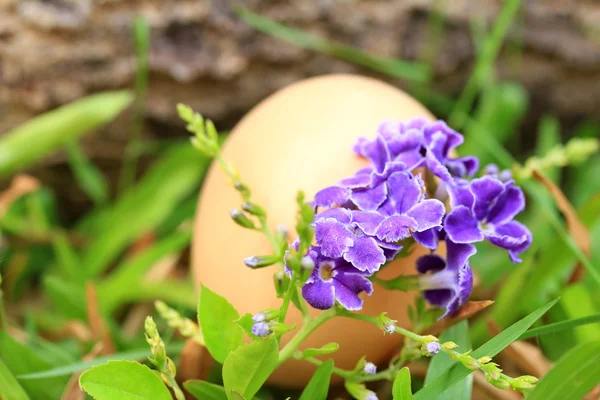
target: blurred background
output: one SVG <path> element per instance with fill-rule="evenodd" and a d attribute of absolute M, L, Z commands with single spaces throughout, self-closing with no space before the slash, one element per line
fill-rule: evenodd
<path fill-rule="evenodd" d="M 0 354 L 16 376 L 75 364 L 74 368 L 42 379 L 20 381 L 37 398 L 60 398 L 73 372 L 83 369 L 81 362 L 105 332 L 91 322 L 95 309 L 110 333 L 112 348 L 104 354 L 128 354 L 124 358 L 146 357 L 142 319 L 153 310 L 148 300 L 163 299 L 186 315 L 193 316 L 197 301 L 188 275 L 188 250 L 197 197 L 208 162 L 189 145 L 188 134 L 176 113 L 176 103 L 187 103 L 226 132 L 257 103 L 282 87 L 308 77 L 332 73 L 353 73 L 376 77 L 405 90 L 466 136 L 465 152 L 507 168 L 536 156 L 545 174 L 562 188 L 590 233 L 591 243 L 600 243 L 600 158 L 588 156 L 566 160 L 560 153 L 572 138 L 600 138 L 600 5 L 597 1 L 527 0 L 407 0 L 235 1 L 221 0 L 0 0 L 0 211 L 2 288 L 8 314 L 0 319 L 12 335 L 0 337 Z M 475 298 L 498 298 L 494 314 L 501 329 L 561 293 L 562 300 L 545 322 L 584 317 L 600 310 L 600 292 L 572 273 L 581 260 L 550 195 L 532 183 L 527 192 L 533 200 L 525 218 L 538 242 L 520 269 L 514 270 L 501 253 L 482 250 Z M 582 338 L 600 337 L 600 326 L 589 325 L 585 330 L 544 336 L 539 344 L 549 360 L 556 360 Z M 481 343 L 490 333 L 482 321 L 472 326 L 472 343 Z M 592 251 L 590 263 L 599 268 L 598 251 Z M 514 294 L 527 292 L 527 297 L 515 303 Z M 175 356 L 183 344 L 173 338 Z M 532 265 L 548 265 L 546 270 L 531 270 Z M 32 361 L 25 365 L 18 363 L 23 356 Z"/>

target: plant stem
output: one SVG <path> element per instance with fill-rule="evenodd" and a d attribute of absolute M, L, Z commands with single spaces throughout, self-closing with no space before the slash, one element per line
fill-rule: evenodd
<path fill-rule="evenodd" d="M 295 276 L 295 274 L 292 274 L 291 280 L 290 280 L 288 288 L 285 294 L 284 295 L 283 302 L 280 309 L 279 320 L 279 322 L 284 322 L 286 317 L 289 306 L 290 301 L 293 294 L 296 289 Z"/>
<path fill-rule="evenodd" d="M 315 318 L 310 320 L 302 326 L 302 327 L 285 347 L 280 351 L 279 356 L 278 365 L 281 365 L 285 361 L 292 357 L 300 345 L 305 340 L 321 325 L 328 320 L 336 316 L 336 309 L 333 308 L 326 311 L 324 311 Z"/>
<path fill-rule="evenodd" d="M 365 315 L 351 313 L 345 310 L 339 312 L 338 315 L 354 319 L 365 321 L 370 323 L 376 326 L 381 328 L 380 320 L 376 317 Z M 416 341 L 420 342 L 424 337 L 401 327 L 396 326 L 396 332 L 404 336 Z"/>

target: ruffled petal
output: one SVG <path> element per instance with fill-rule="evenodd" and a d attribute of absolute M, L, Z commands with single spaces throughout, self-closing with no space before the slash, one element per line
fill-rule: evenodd
<path fill-rule="evenodd" d="M 314 308 L 324 310 L 332 308 L 335 304 L 335 289 L 332 282 L 324 282 L 317 278 L 313 283 L 307 283 L 302 288 L 302 294 L 305 300 Z"/>
<path fill-rule="evenodd" d="M 394 203 L 395 207 L 395 212 L 398 214 L 403 214 L 409 210 L 422 199 L 423 193 L 420 185 L 413 175 L 407 172 L 394 172 L 388 177 L 387 184 L 390 201 Z"/>
<path fill-rule="evenodd" d="M 350 197 L 351 201 L 360 209 L 364 211 L 372 211 L 377 209 L 385 200 L 387 196 L 387 189 L 385 185 L 381 184 L 374 187 L 368 189 L 360 190 L 354 190 Z"/>
<path fill-rule="evenodd" d="M 473 244 L 469 244 L 455 243 L 450 240 L 446 240 L 447 258 L 448 268 L 454 270 L 458 270 L 467 264 L 469 258 L 477 252 L 476 248 Z"/>
<path fill-rule="evenodd" d="M 405 215 L 394 215 L 389 217 L 388 217 L 380 224 L 375 233 L 378 239 L 388 242 L 396 242 L 410 236 L 412 230 L 416 229 L 418 225 L 414 219 Z"/>
<path fill-rule="evenodd" d="M 333 279 L 333 285 L 335 289 L 335 295 L 336 299 L 345 309 L 354 311 L 355 310 L 362 310 L 363 300 L 357 295 L 364 291 L 367 295 L 371 295 L 373 291 L 373 287 L 370 281 L 362 275 L 356 274 L 350 274 L 338 273 Z"/>
<path fill-rule="evenodd" d="M 491 209 L 487 217 L 487 222 L 496 225 L 501 225 L 510 221 L 525 208 L 525 199 L 522 190 L 518 187 L 510 185 L 498 199 L 495 205 Z"/>
<path fill-rule="evenodd" d="M 478 222 L 477 222 L 468 208 L 464 206 L 458 206 L 449 213 L 447 215 L 444 222 L 444 228 L 450 240 L 456 243 L 470 243 L 482 241 L 484 238 L 478 226 Z"/>
<path fill-rule="evenodd" d="M 435 155 L 428 151 L 425 158 L 427 166 L 431 172 L 442 180 L 446 182 L 451 182 L 453 178 L 452 177 L 448 170 L 443 163 L 443 162 L 438 159 Z"/>
<path fill-rule="evenodd" d="M 376 140 L 364 144 L 363 147 L 364 156 L 369 159 L 377 172 L 382 172 L 385 168 L 385 164 L 390 160 L 390 156 L 388 148 L 386 143 L 384 139 L 381 135 L 377 135 Z"/>
<path fill-rule="evenodd" d="M 343 204 L 347 202 L 350 198 L 351 192 L 348 188 L 339 186 L 331 186 L 317 192 L 314 199 L 314 205 L 321 207 L 330 207 Z"/>
<path fill-rule="evenodd" d="M 434 227 L 441 226 L 442 221 L 445 211 L 445 206 L 441 201 L 434 199 L 427 199 L 417 204 L 407 211 L 406 215 L 413 218 L 417 223 L 416 231 L 420 232 Z"/>
<path fill-rule="evenodd" d="M 460 177 L 463 178 L 468 176 L 472 176 L 476 173 L 479 168 L 479 161 L 476 157 L 472 156 L 463 157 L 454 159 L 448 159 L 446 162 L 446 166 L 451 174 L 456 177 Z"/>
<path fill-rule="evenodd" d="M 351 211 L 344 208 L 330 208 L 319 213 L 315 215 L 315 221 L 322 219 L 334 219 L 343 224 L 351 223 Z"/>
<path fill-rule="evenodd" d="M 354 235 L 348 231 L 345 227 L 336 220 L 331 218 L 317 220 L 315 223 L 315 235 L 317 244 L 320 246 L 321 252 L 324 256 L 332 258 L 340 258 L 354 243 Z"/>
<path fill-rule="evenodd" d="M 442 228 L 438 227 L 433 227 L 435 228 L 428 229 L 421 232 L 413 232 L 412 235 L 414 240 L 418 243 L 426 248 L 433 250 L 437 249 L 439 230 Z"/>
<path fill-rule="evenodd" d="M 370 273 L 377 271 L 386 260 L 383 250 L 378 246 L 374 238 L 364 236 L 354 238 L 354 245 L 348 249 L 348 250 L 344 255 L 344 259 L 352 264 L 353 266 L 362 271 L 367 271 Z"/>
<path fill-rule="evenodd" d="M 339 183 L 339 185 L 351 189 L 364 188 L 368 188 L 370 185 L 371 179 L 369 174 L 362 173 L 364 174 L 359 174 L 343 179 Z"/>
<path fill-rule="evenodd" d="M 521 262 L 521 259 L 517 255 L 525 251 L 530 247 L 532 240 L 532 235 L 528 228 L 516 221 L 512 221 L 506 224 L 498 226 L 495 226 L 493 231 L 486 232 L 486 238 L 495 245 L 508 250 L 510 258 L 513 263 Z"/>
<path fill-rule="evenodd" d="M 384 216 L 377 212 L 371 211 L 351 211 L 352 219 L 352 223 L 358 226 L 365 234 L 370 236 L 374 235 L 376 231 L 378 226 L 385 220 Z"/>
<path fill-rule="evenodd" d="M 450 197 L 451 205 L 453 208 L 462 205 L 470 209 L 473 207 L 475 199 L 473 193 L 471 192 L 469 182 L 465 180 L 461 179 L 456 179 L 451 183 L 447 185 L 448 193 Z"/>
<path fill-rule="evenodd" d="M 504 190 L 505 186 L 502 182 L 489 176 L 485 176 L 480 178 L 474 179 L 471 183 L 471 190 L 475 198 L 473 209 L 475 217 L 478 221 L 484 220 L 488 214 L 490 208 L 492 204 Z"/>

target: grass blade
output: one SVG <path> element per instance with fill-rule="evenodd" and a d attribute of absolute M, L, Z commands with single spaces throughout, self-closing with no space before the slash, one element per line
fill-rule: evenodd
<path fill-rule="evenodd" d="M 453 341 L 462 349 L 467 349 L 471 348 L 468 321 L 463 321 L 445 331 L 440 338 L 441 342 Z M 437 400 L 444 400 L 467 399 L 471 399 L 472 383 L 474 382 L 471 374 L 464 379 L 445 390 L 443 393 L 434 398 Z M 436 378 L 446 371 L 454 362 L 450 357 L 441 354 L 432 358 L 431 362 L 428 369 L 425 381 L 425 385 L 429 384 Z"/>
<path fill-rule="evenodd" d="M 18 382 L 4 363 L 0 360 L 0 398 L 14 400 L 29 400 L 29 397 L 22 387 Z"/>
<path fill-rule="evenodd" d="M 518 340 L 522 340 L 527 339 L 538 336 L 550 334 L 557 333 L 564 330 L 571 329 L 577 327 L 595 323 L 600 323 L 600 313 L 598 314 L 592 315 L 580 318 L 572 319 L 551 324 L 531 329 L 525 332 L 520 336 Z"/>
<path fill-rule="evenodd" d="M 479 358 L 485 356 L 493 357 L 513 342 L 547 311 L 558 302 L 559 298 L 542 307 L 514 324 L 471 353 L 474 358 Z M 415 394 L 414 400 L 428 400 L 436 397 L 452 386 L 472 373 L 472 371 L 468 369 L 458 362 L 455 362 L 441 374 Z"/>
<path fill-rule="evenodd" d="M 131 103 L 132 95 L 126 91 L 116 91 L 97 94 L 86 97 L 52 111 L 47 112 L 30 120 L 5 134 L 0 139 L 0 176 L 6 176 L 11 175 L 31 165 L 50 152 L 58 149 L 75 139 L 101 126 L 115 118 L 121 111 Z"/>
<path fill-rule="evenodd" d="M 78 184 L 81 188 L 94 202 L 96 206 L 104 205 L 108 200 L 108 186 L 102 174 L 96 167 L 87 157 L 80 147 L 76 142 L 72 141 L 67 144 L 66 149 L 70 166 L 73 173 Z"/>
<path fill-rule="evenodd" d="M 237 7 L 236 12 L 242 20 L 256 29 L 289 42 L 297 46 L 322 53 L 354 63 L 386 74 L 392 77 L 417 82 L 425 82 L 431 77 L 427 63 L 406 62 L 374 55 L 351 46 L 325 39 L 284 25 L 252 12 L 244 7 Z"/>
<path fill-rule="evenodd" d="M 529 400 L 548 400 L 581 399 L 595 386 L 600 382 L 600 341 L 594 341 L 579 345 L 563 356 L 556 364 L 539 382 L 531 395 L 526 398 Z"/>

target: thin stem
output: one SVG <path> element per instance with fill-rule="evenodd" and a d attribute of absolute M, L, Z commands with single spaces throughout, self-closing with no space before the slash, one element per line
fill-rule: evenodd
<path fill-rule="evenodd" d="M 354 319 L 365 321 L 370 323 L 380 328 L 381 328 L 381 324 L 378 318 L 376 317 L 365 315 L 360 314 L 356 314 L 345 311 L 340 311 L 338 315 Z M 420 342 L 424 337 L 401 327 L 395 326 L 396 332 L 415 341 Z"/>
<path fill-rule="evenodd" d="M 286 317 L 289 306 L 290 301 L 293 294 L 296 289 L 295 277 L 295 273 L 293 273 L 287 290 L 284 295 L 283 302 L 280 309 L 279 318 L 279 322 L 284 322 Z"/>
<path fill-rule="evenodd" d="M 302 342 L 308 338 L 317 328 L 328 320 L 336 316 L 336 309 L 333 308 L 326 311 L 324 311 L 315 318 L 310 320 L 302 326 L 302 327 L 285 347 L 280 351 L 279 356 L 278 365 L 281 365 L 285 361 L 292 357 Z"/>
<path fill-rule="evenodd" d="M 299 297 L 301 300 L 299 303 L 300 305 L 300 310 L 303 316 L 305 323 L 312 319 L 312 318 L 309 311 L 305 301 L 302 300 L 303 299 L 301 294 L 300 291 L 300 287 L 296 287 L 297 292 Z"/>
<path fill-rule="evenodd" d="M 355 371 L 351 370 L 347 370 L 335 367 L 333 369 L 333 373 L 344 378 L 345 380 L 349 380 L 357 382 L 367 382 L 383 380 L 393 380 L 397 372 L 406 361 L 404 358 L 400 358 L 398 361 L 384 370 L 372 375 L 357 375 Z M 313 357 L 302 358 L 302 359 L 314 365 L 319 366 L 325 362 Z"/>

